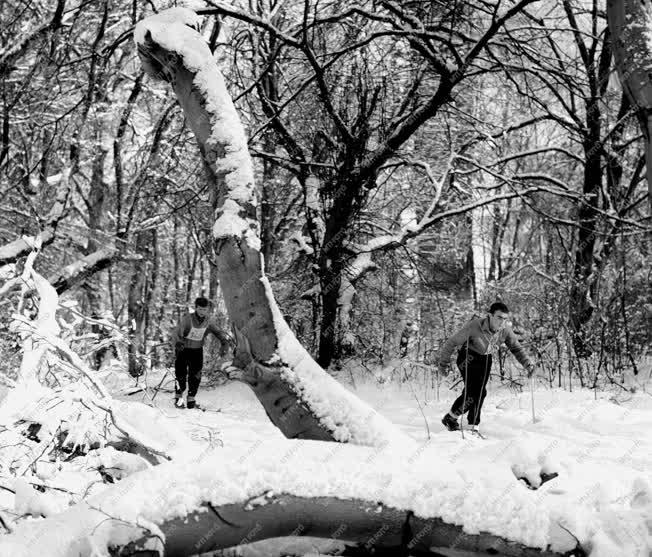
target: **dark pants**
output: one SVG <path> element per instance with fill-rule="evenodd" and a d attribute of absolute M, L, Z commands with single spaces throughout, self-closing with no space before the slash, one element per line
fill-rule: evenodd
<path fill-rule="evenodd" d="M 176 393 L 178 395 L 182 394 L 186 387 L 186 379 L 188 384 L 188 398 L 194 399 L 198 389 L 201 379 L 201 374 L 203 363 L 203 348 L 193 349 L 185 348 L 177 353 L 175 361 Z"/>
<path fill-rule="evenodd" d="M 464 388 L 462 393 L 455 401 L 451 409 L 451 413 L 460 416 L 468 412 L 467 420 L 470 425 L 479 425 L 481 418 L 481 411 L 483 403 L 487 393 L 486 387 L 490 374 L 492 362 L 492 354 L 484 355 L 468 350 L 462 349 L 458 355 L 457 364 L 460 370 L 464 384 Z"/>

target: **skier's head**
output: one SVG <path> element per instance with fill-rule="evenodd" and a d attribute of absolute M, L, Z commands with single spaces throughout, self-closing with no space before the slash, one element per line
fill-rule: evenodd
<path fill-rule="evenodd" d="M 509 309 L 504 303 L 500 302 L 494 302 L 489 309 L 489 326 L 492 331 L 497 331 L 503 328 L 508 323 L 509 315 Z"/>
<path fill-rule="evenodd" d="M 203 318 L 209 313 L 210 309 L 210 303 L 208 299 L 204 297 L 197 297 L 195 301 L 195 312 L 198 316 Z"/>

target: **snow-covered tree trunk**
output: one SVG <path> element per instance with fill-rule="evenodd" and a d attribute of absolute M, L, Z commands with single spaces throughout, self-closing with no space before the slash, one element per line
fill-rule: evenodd
<path fill-rule="evenodd" d="M 607 0 L 607 19 L 612 38 L 613 51 L 622 86 L 630 101 L 636 110 L 645 139 L 646 151 L 646 167 L 648 186 L 648 202 L 652 213 L 652 77 L 649 71 L 652 60 L 652 3 L 635 0 Z"/>
<path fill-rule="evenodd" d="M 140 57 L 148 74 L 170 83 L 197 139 L 207 173 L 217 191 L 217 206 L 214 230 L 219 278 L 228 312 L 239 344 L 235 362 L 244 369 L 242 378 L 250 384 L 272 421 L 288 437 L 339 441 L 378 445 L 394 441 L 408 442 L 405 435 L 324 372 L 300 344 L 285 322 L 278 308 L 263 269 L 252 164 L 243 127 L 207 44 L 198 31 L 198 16 L 189 9 L 174 8 L 140 22 L 135 33 Z"/>

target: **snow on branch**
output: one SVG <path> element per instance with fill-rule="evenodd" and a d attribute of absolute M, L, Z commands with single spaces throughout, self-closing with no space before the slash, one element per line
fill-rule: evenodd
<path fill-rule="evenodd" d="M 448 160 L 441 177 L 435 180 L 431 167 L 426 162 L 417 162 L 416 164 L 424 169 L 434 188 L 431 201 L 422 218 L 417 222 L 410 222 L 401 228 L 401 230 L 395 234 L 387 234 L 373 238 L 364 244 L 351 246 L 358 254 L 380 251 L 402 245 L 409 239 L 418 235 L 434 223 L 434 218 L 435 211 L 440 201 L 444 185 L 453 169 L 453 165 L 458 155 L 451 155 Z"/>
<path fill-rule="evenodd" d="M 44 246 L 53 242 L 55 238 L 56 227 L 65 214 L 65 209 L 70 191 L 70 168 L 66 168 L 62 173 L 61 183 L 57 189 L 57 193 L 56 198 L 46 217 L 38 235 L 34 237 L 30 237 L 26 236 L 15 240 L 0 247 L 0 266 L 14 262 L 21 257 L 26 255 L 32 251 L 34 245 L 38 240 L 39 248 Z"/>
<path fill-rule="evenodd" d="M 119 256 L 119 250 L 113 247 L 105 247 L 85 256 L 60 270 L 55 274 L 49 277 L 49 281 L 58 293 L 61 293 L 89 277 L 89 276 L 110 266 Z"/>

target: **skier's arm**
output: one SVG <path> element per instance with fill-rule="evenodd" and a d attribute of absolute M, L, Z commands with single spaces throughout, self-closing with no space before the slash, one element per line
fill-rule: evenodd
<path fill-rule="evenodd" d="M 440 367 L 446 367 L 450 362 L 450 358 L 455 348 L 464 344 L 468 339 L 470 333 L 471 321 L 469 321 L 459 330 L 455 334 L 448 338 L 442 347 L 439 354 L 438 361 Z"/>
<path fill-rule="evenodd" d="M 208 330 L 217 338 L 220 343 L 220 356 L 224 356 L 232 344 L 231 338 L 223 331 L 212 321 L 209 325 Z"/>
<path fill-rule="evenodd" d="M 184 340 L 190 328 L 190 315 L 184 315 L 180 320 L 176 327 L 172 330 L 172 344 L 176 351 L 181 350 L 186 345 Z"/>
<path fill-rule="evenodd" d="M 505 343 L 511 352 L 522 366 L 529 371 L 533 366 L 532 362 L 525 351 L 511 328 L 506 329 Z"/>

